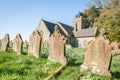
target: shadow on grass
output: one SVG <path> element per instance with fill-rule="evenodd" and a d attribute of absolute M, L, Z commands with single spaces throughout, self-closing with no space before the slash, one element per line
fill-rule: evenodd
<path fill-rule="evenodd" d="M 8 52 L 12 52 L 12 48 L 8 48 L 7 51 Z"/>
<path fill-rule="evenodd" d="M 28 47 L 24 47 L 22 50 L 22 54 L 25 55 L 29 54 L 28 53 Z"/>
<path fill-rule="evenodd" d="M 83 63 L 80 59 L 79 61 L 76 59 L 72 59 L 68 61 L 68 66 L 79 66 Z"/>
<path fill-rule="evenodd" d="M 113 72 L 112 75 L 113 79 L 114 78 L 120 79 L 120 72 Z"/>
<path fill-rule="evenodd" d="M 22 53 L 23 55 L 27 55 L 28 53 L 23 51 Z"/>

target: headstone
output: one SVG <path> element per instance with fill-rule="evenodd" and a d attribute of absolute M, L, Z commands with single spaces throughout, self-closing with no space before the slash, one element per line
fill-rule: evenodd
<path fill-rule="evenodd" d="M 17 55 L 20 55 L 22 52 L 22 47 L 23 43 L 22 38 L 20 34 L 17 34 L 14 40 L 13 41 L 13 51 L 17 53 Z"/>
<path fill-rule="evenodd" d="M 34 56 L 36 56 L 34 57 L 39 58 L 41 46 L 42 37 L 41 37 L 39 32 L 36 30 L 34 31 L 33 32 L 30 37 L 28 51 L 28 55 L 31 56 L 29 55 Z"/>
<path fill-rule="evenodd" d="M 83 65 L 81 66 L 82 70 L 81 68 L 82 72 L 88 70 L 89 68 L 89 66 L 91 66 L 92 59 L 94 56 L 94 52 L 93 54 L 94 48 L 95 41 L 94 43 L 94 41 L 90 41 L 90 42 L 87 47 L 87 49 L 85 55 L 85 59 Z"/>
<path fill-rule="evenodd" d="M 7 51 L 7 50 L 9 46 L 9 34 L 6 34 L 2 40 L 1 43 L 1 51 Z"/>
<path fill-rule="evenodd" d="M 56 24 L 53 35 L 51 35 L 50 40 L 50 53 L 48 58 L 49 60 L 54 62 L 58 62 L 62 64 L 66 64 L 67 63 L 65 55 L 65 48 L 66 38 L 62 35 L 60 33 L 57 25 Z"/>
<path fill-rule="evenodd" d="M 109 45 L 111 45 L 113 49 L 113 54 L 112 55 L 116 54 L 114 53 L 119 53 L 119 49 L 118 44 L 117 42 L 113 42 Z"/>
<path fill-rule="evenodd" d="M 13 47 L 13 43 L 12 40 L 10 40 L 9 45 L 10 49 L 11 48 Z"/>
<path fill-rule="evenodd" d="M 110 71 L 109 73 L 111 61 L 112 49 L 112 47 L 110 45 L 108 40 L 106 39 L 105 38 L 105 37 L 101 35 L 101 36 L 98 37 L 95 41 L 91 41 L 88 45 L 87 50 L 85 55 L 85 59 L 83 64 L 81 65 L 80 70 L 81 72 L 89 70 L 93 71 L 92 72 L 100 75 L 111 76 Z"/>

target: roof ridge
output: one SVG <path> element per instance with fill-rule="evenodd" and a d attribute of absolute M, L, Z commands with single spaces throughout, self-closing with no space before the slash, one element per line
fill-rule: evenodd
<path fill-rule="evenodd" d="M 55 23 L 47 21 L 42 19 L 44 22 L 49 22 L 47 23 L 55 24 Z"/>
<path fill-rule="evenodd" d="M 65 25 L 69 27 L 73 27 L 69 25 L 61 22 L 56 22 L 64 25 Z"/>
<path fill-rule="evenodd" d="M 55 23 L 50 22 L 45 20 L 42 20 L 45 25 L 51 34 L 52 32 L 53 34 Z"/>

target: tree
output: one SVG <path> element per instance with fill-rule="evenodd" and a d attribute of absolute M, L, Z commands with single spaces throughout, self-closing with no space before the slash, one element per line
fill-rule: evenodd
<path fill-rule="evenodd" d="M 99 15 L 100 13 L 99 9 L 94 6 L 90 7 L 90 8 L 85 10 L 84 13 L 80 12 L 75 16 L 77 17 L 82 16 L 83 17 L 84 25 L 85 23 L 85 28 L 87 28 L 91 26 L 92 27 L 95 20 Z"/>
<path fill-rule="evenodd" d="M 87 28 L 91 26 L 92 27 L 97 27 L 99 32 L 101 29 L 105 29 L 107 38 L 111 41 L 117 41 L 119 44 L 120 47 L 120 0 L 91 0 L 90 4 L 91 4 L 90 8 L 85 10 L 83 13 L 81 12 L 76 15 L 79 16 L 83 16 L 83 20 L 85 25 L 85 28 Z"/>
<path fill-rule="evenodd" d="M 84 15 L 86 15 L 86 19 L 87 18 L 90 25 L 87 27 L 92 26 L 93 26 L 93 22 L 94 23 L 96 18 L 99 17 L 100 13 L 100 12 L 99 8 L 97 8 L 94 6 L 90 7 L 89 9 L 85 10 Z"/>
<path fill-rule="evenodd" d="M 111 0 L 90 0 L 89 4 L 92 6 L 96 6 L 96 7 L 101 9 L 107 7 L 110 3 Z"/>
<path fill-rule="evenodd" d="M 120 6 L 120 0 L 111 0 L 111 3 L 109 4 L 112 4 L 107 7 L 109 8 L 104 8 L 101 10 L 101 14 L 100 15 L 96 20 L 97 21 L 93 23 L 94 28 L 95 27 L 98 27 L 98 31 L 99 31 L 104 28 L 106 30 L 106 34 L 107 38 L 109 38 L 110 41 L 117 41 L 119 44 L 120 47 L 120 34 L 119 36 L 120 32 L 120 8 L 119 10 Z"/>

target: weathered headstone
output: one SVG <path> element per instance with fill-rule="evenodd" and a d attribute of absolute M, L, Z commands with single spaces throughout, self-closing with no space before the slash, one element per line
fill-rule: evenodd
<path fill-rule="evenodd" d="M 92 41 L 88 44 L 87 49 L 85 55 L 85 59 L 83 65 L 81 65 L 81 70 L 82 72 L 88 70 L 89 68 L 90 65 L 91 67 L 91 63 L 93 56 L 94 58 L 94 52 L 93 54 L 94 49 L 94 45 L 95 43 L 96 42 Z"/>
<path fill-rule="evenodd" d="M 67 63 L 65 55 L 65 48 L 66 38 L 62 35 L 60 33 L 57 25 L 56 25 L 54 30 L 55 30 L 53 34 L 52 36 L 51 34 L 50 41 L 50 53 L 48 58 L 49 60 L 54 62 L 58 62 L 62 64 L 66 64 Z"/>
<path fill-rule="evenodd" d="M 13 41 L 13 51 L 17 53 L 17 55 L 20 55 L 22 52 L 22 47 L 23 43 L 22 38 L 20 34 L 17 34 L 14 40 Z"/>
<path fill-rule="evenodd" d="M 109 71 L 110 69 L 111 59 L 112 51 L 112 47 L 110 45 L 108 40 L 107 39 L 106 40 L 104 36 L 100 35 L 95 41 L 91 41 L 88 45 L 87 50 L 85 55 L 85 59 L 83 64 L 81 65 L 80 70 L 81 72 L 89 70 L 92 70 L 92 72 L 100 75 L 104 75 L 109 76 L 111 75 Z"/>
<path fill-rule="evenodd" d="M 1 43 L 1 51 L 7 51 L 7 50 L 9 46 L 9 34 L 6 34 L 2 40 Z"/>
<path fill-rule="evenodd" d="M 109 45 L 111 45 L 113 49 L 113 54 L 112 55 L 116 54 L 114 53 L 119 53 L 119 49 L 118 44 L 117 42 L 113 42 Z"/>
<path fill-rule="evenodd" d="M 39 32 L 36 30 L 34 31 L 33 32 L 30 37 L 29 42 L 28 53 L 29 57 L 31 55 L 32 56 L 36 56 L 34 57 L 39 58 L 41 46 L 42 37 L 41 37 Z"/>
<path fill-rule="evenodd" d="M 12 48 L 13 47 L 13 43 L 11 39 L 9 42 L 9 47 Z"/>

